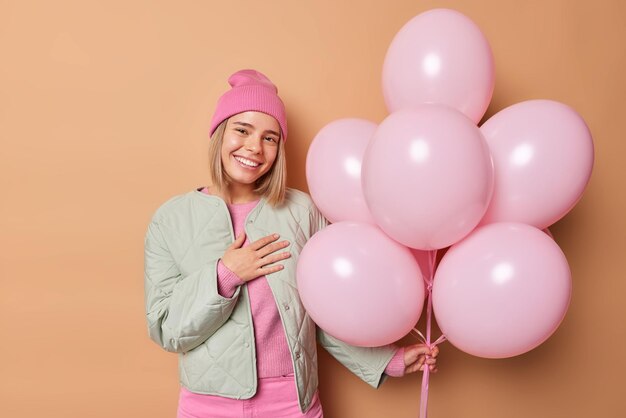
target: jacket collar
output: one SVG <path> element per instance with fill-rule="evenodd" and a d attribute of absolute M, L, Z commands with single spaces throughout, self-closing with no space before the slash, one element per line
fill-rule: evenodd
<path fill-rule="evenodd" d="M 221 197 L 214 195 L 208 194 L 201 191 L 204 187 L 199 187 L 190 192 L 193 197 L 197 197 L 198 199 L 206 201 L 211 202 L 217 207 L 221 205 L 225 209 L 227 210 L 227 206 L 225 201 Z M 267 200 L 264 196 L 260 196 L 259 202 L 248 215 L 247 219 L 254 221 L 263 207 L 264 207 L 267 202 Z"/>

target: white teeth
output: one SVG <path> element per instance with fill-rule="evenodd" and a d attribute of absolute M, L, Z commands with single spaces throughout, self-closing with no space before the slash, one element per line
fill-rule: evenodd
<path fill-rule="evenodd" d="M 248 166 L 255 167 L 257 167 L 259 164 L 249 160 L 245 159 L 241 157 L 235 156 L 234 158 L 238 160 L 240 162 Z"/>

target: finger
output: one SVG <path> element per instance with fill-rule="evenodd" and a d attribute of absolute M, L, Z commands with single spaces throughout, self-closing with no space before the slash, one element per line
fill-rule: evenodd
<path fill-rule="evenodd" d="M 420 367 L 424 363 L 425 359 L 423 356 L 419 358 L 415 363 L 416 367 Z"/>
<path fill-rule="evenodd" d="M 426 359 L 426 363 L 428 364 L 432 364 L 431 365 L 436 363 L 436 359 L 430 358 L 428 359 Z"/>
<path fill-rule="evenodd" d="M 245 241 L 246 233 L 244 232 L 240 233 L 236 238 L 235 241 L 227 248 L 231 249 L 236 249 L 241 247 Z"/>
<path fill-rule="evenodd" d="M 415 350 L 411 350 L 413 351 L 409 351 L 405 352 L 405 364 L 410 364 L 415 362 L 421 359 L 423 361 L 425 356 L 426 355 Z"/>
<path fill-rule="evenodd" d="M 258 261 L 258 265 L 259 267 L 263 267 L 266 265 L 271 264 L 277 261 L 283 260 L 290 257 L 292 253 L 288 252 L 283 252 L 283 253 L 271 255 L 265 257 L 259 260 Z"/>
<path fill-rule="evenodd" d="M 405 374 L 417 372 L 419 368 L 422 365 L 420 365 L 416 363 L 410 366 L 405 369 Z"/>
<path fill-rule="evenodd" d="M 417 371 L 417 366 L 415 365 L 412 366 L 405 369 L 405 374 L 408 374 L 413 373 Z"/>
<path fill-rule="evenodd" d="M 249 245 L 252 250 L 257 250 L 274 241 L 278 239 L 279 238 L 279 234 L 272 234 L 259 239 Z"/>
<path fill-rule="evenodd" d="M 281 264 L 277 264 L 277 265 L 257 269 L 257 273 L 259 276 L 266 275 L 282 270 L 285 267 Z"/>
<path fill-rule="evenodd" d="M 425 359 L 423 355 L 420 356 L 412 361 L 404 363 L 406 367 L 416 364 L 420 364 L 423 363 Z"/>
<path fill-rule="evenodd" d="M 410 346 L 405 349 L 405 364 L 409 364 L 415 361 L 419 356 L 424 354 L 429 353 L 428 347 L 422 344 L 415 344 L 417 345 Z"/>
<path fill-rule="evenodd" d="M 438 353 L 439 355 L 439 350 L 437 346 L 436 346 L 432 349 L 431 354 L 432 357 L 437 357 Z"/>
<path fill-rule="evenodd" d="M 271 243 L 272 244 L 267 245 L 256 251 L 259 257 L 261 257 L 261 258 L 278 250 L 286 247 L 289 245 L 289 241 L 285 240 L 284 241 Z"/>
<path fill-rule="evenodd" d="M 419 344 L 415 346 L 414 346 L 418 353 L 421 354 L 430 354 L 431 350 L 427 345 L 423 344 Z"/>

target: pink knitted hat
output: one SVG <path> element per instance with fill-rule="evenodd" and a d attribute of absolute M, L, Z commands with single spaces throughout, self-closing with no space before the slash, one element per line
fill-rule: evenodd
<path fill-rule="evenodd" d="M 226 119 L 236 114 L 247 111 L 257 111 L 262 112 L 274 117 L 278 122 L 282 131 L 283 140 L 287 139 L 287 129 L 286 114 L 284 104 L 277 94 L 277 87 L 263 74 L 255 70 L 249 69 L 245 69 L 236 72 L 229 77 L 228 81 L 232 88 L 221 96 L 218 100 L 217 105 L 210 124 L 210 136 L 212 135 L 219 124 Z"/>

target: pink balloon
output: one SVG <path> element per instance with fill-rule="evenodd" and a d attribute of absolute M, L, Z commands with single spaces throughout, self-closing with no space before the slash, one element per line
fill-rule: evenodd
<path fill-rule="evenodd" d="M 345 221 L 332 224 L 315 234 L 305 245 L 299 257 L 297 268 L 297 283 L 300 296 L 306 310 L 319 327 L 335 337 L 355 346 L 380 346 L 394 342 L 406 335 L 418 321 L 423 307 L 424 289 L 420 270 L 409 250 L 388 237 L 374 225 Z"/>
<path fill-rule="evenodd" d="M 493 186 L 493 168 L 488 148 L 477 126 L 466 116 L 450 107 L 440 104 L 423 104 L 412 108 L 406 108 L 391 114 L 380 124 L 370 141 L 363 160 L 362 183 L 366 202 L 378 226 L 393 239 L 411 248 L 430 250 L 447 247 L 461 239 L 475 228 L 487 209 Z"/>
<path fill-rule="evenodd" d="M 548 236 L 554 240 L 554 237 L 550 230 L 547 228 L 545 228 L 544 230 L 543 228 L 543 232 L 547 234 Z"/>
<path fill-rule="evenodd" d="M 426 279 L 433 275 L 434 265 L 431 270 L 431 263 L 430 259 L 431 255 L 430 256 L 431 251 L 418 250 L 408 247 L 417 262 L 422 274 L 423 278 Z"/>
<path fill-rule="evenodd" d="M 361 188 L 361 171 L 362 159 L 369 140 L 377 127 L 375 123 L 361 119 L 352 118 L 336 120 L 323 127 L 314 138 L 308 150 L 306 162 L 306 176 L 310 194 L 316 205 L 327 219 L 332 223 L 349 220 L 375 224 L 365 202 Z"/>
<path fill-rule="evenodd" d="M 384 61 L 382 80 L 385 101 L 390 114 L 404 107 L 427 102 L 443 103 L 455 108 L 465 114 L 477 124 L 485 113 L 493 93 L 495 80 L 494 59 L 489 43 L 479 28 L 471 19 L 457 11 L 448 9 L 432 9 L 416 16 L 403 26 L 391 42 Z"/>
<path fill-rule="evenodd" d="M 526 223 L 542 229 L 556 222 L 569 212 L 582 196 L 592 172 L 594 156 L 593 141 L 589 130 L 583 119 L 569 106 L 550 100 L 531 100 L 515 104 L 500 111 L 484 123 L 480 128 L 490 148 L 495 167 L 495 186 L 492 201 L 481 224 L 505 221 Z"/>
<path fill-rule="evenodd" d="M 433 289 L 433 307 L 437 323 L 448 340 L 460 350 L 476 356 L 488 358 L 502 358 L 515 356 L 527 352 L 544 342 L 558 327 L 565 315 L 571 298 L 571 276 L 567 260 L 559 247 L 547 234 L 532 226 L 520 223 L 495 223 L 478 228 L 462 241 L 454 245 L 443 258 L 436 272 Z"/>
<path fill-rule="evenodd" d="M 423 276 L 425 280 L 433 277 L 436 270 L 438 264 L 437 260 L 441 260 L 442 256 L 447 250 L 447 248 L 436 250 L 436 256 L 435 262 L 431 270 L 430 259 L 431 255 L 435 250 L 429 251 L 419 250 L 408 247 L 411 252 L 418 263 Z"/>

